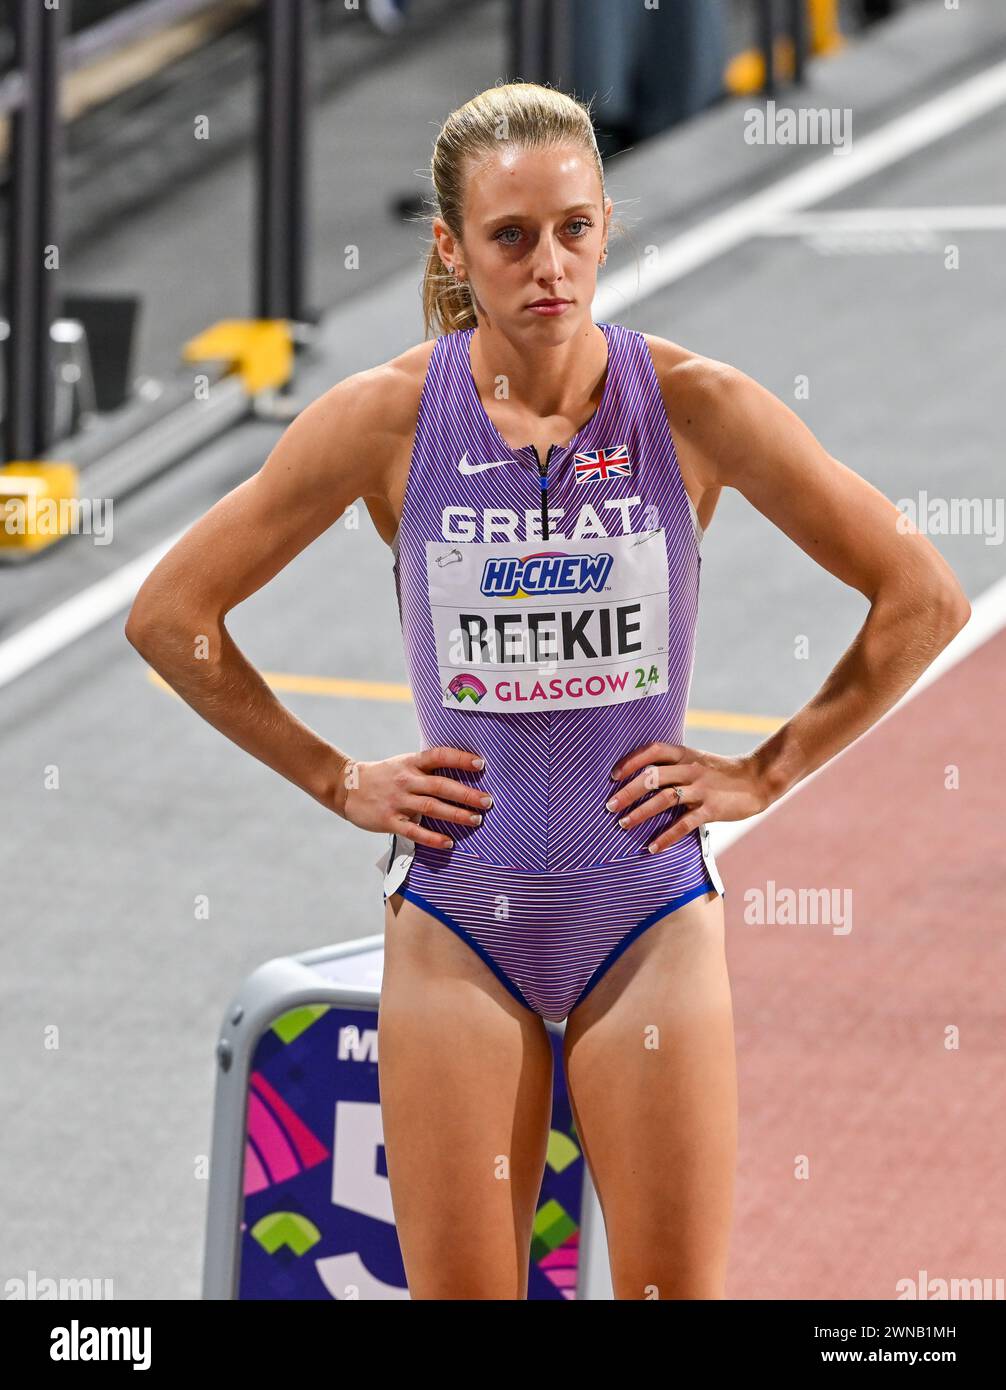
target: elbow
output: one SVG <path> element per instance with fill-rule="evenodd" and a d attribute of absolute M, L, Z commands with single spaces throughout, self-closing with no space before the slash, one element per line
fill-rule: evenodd
<path fill-rule="evenodd" d="M 970 619 L 972 612 L 970 603 L 960 585 L 955 585 L 948 590 L 943 591 L 940 598 L 940 611 L 947 634 L 948 641 L 964 628 Z"/>
<path fill-rule="evenodd" d="M 959 584 L 955 584 L 949 593 L 945 595 L 945 604 L 948 611 L 950 621 L 953 625 L 953 631 L 958 632 L 966 625 L 971 616 L 971 605 Z"/>
<path fill-rule="evenodd" d="M 124 633 L 128 642 L 140 654 L 146 656 L 149 651 L 155 633 L 162 633 L 166 626 L 164 610 L 148 596 L 144 597 L 142 591 L 135 597 L 124 626 Z"/>
<path fill-rule="evenodd" d="M 144 659 L 151 661 L 152 653 L 156 653 L 159 659 L 177 647 L 187 647 L 197 638 L 216 633 L 223 627 L 223 616 L 209 616 L 217 610 L 186 611 L 180 612 L 177 605 L 152 599 L 145 599 L 139 594 L 134 600 L 124 626 L 124 635 L 130 644 Z"/>
<path fill-rule="evenodd" d="M 913 626 L 919 639 L 939 651 L 946 647 L 966 625 L 971 617 L 971 606 L 964 591 L 956 582 L 941 581 L 936 583 L 916 583 L 912 586 L 900 585 L 888 594 L 893 618 L 903 630 Z"/>
<path fill-rule="evenodd" d="M 125 638 L 135 650 L 142 653 L 148 629 L 147 623 L 135 600 L 128 614 L 124 629 Z"/>

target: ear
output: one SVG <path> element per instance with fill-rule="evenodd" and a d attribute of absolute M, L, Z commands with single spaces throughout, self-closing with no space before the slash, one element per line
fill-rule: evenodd
<path fill-rule="evenodd" d="M 438 216 L 433 219 L 431 230 L 436 243 L 438 254 L 445 269 L 450 269 L 456 265 L 456 257 L 459 244 L 444 220 Z"/>

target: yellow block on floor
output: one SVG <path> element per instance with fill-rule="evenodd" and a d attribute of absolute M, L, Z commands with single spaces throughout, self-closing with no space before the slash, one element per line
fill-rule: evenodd
<path fill-rule="evenodd" d="M 15 461 L 0 466 L 0 550 L 8 552 L 36 552 L 63 536 L 78 532 L 78 470 L 73 464 L 62 462 Z"/>
<path fill-rule="evenodd" d="M 284 385 L 290 378 L 293 367 L 293 341 L 289 323 L 285 320 L 255 320 L 233 319 L 220 321 L 186 343 L 182 351 L 183 359 L 191 362 L 222 360 L 228 362 L 230 370 L 238 373 L 249 394 Z"/>

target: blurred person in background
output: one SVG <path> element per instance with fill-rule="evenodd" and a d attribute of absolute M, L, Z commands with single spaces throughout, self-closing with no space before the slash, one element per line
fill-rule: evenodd
<path fill-rule="evenodd" d="M 727 0 L 663 0 L 654 8 L 618 0 L 575 0 L 572 10 L 573 51 L 572 86 L 577 93 L 596 94 L 597 106 L 595 121 L 602 157 L 655 135 L 709 107 L 724 95 L 723 75 L 727 58 Z"/>

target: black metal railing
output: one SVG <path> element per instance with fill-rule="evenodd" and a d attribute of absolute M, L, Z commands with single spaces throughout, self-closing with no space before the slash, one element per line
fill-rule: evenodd
<path fill-rule="evenodd" d="M 66 67 L 88 62 L 133 38 L 148 35 L 188 14 L 212 8 L 215 0 L 142 0 L 74 35 L 69 35 L 70 0 L 52 9 L 31 0 L 17 0 L 14 11 L 14 68 L 0 85 L 0 108 L 11 115 L 11 167 L 6 276 L 8 326 L 3 338 L 3 447 L 6 460 L 39 458 L 52 444 L 56 420 L 51 336 L 55 313 L 59 262 L 58 183 L 62 129 L 59 117 L 59 85 Z M 307 117 L 307 51 L 314 0 L 263 0 L 255 16 L 263 56 L 257 136 L 259 176 L 255 226 L 255 307 L 259 317 L 299 322 L 307 313 L 303 300 L 305 222 L 304 151 Z"/>

